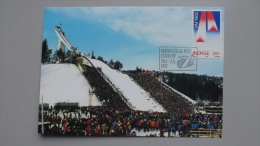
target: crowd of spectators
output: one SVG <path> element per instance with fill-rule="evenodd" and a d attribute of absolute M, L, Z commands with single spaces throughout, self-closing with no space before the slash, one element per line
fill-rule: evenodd
<path fill-rule="evenodd" d="M 126 103 L 121 99 L 119 94 L 113 90 L 111 86 L 108 84 L 97 70 L 96 68 L 92 67 L 86 66 L 86 71 L 83 73 L 93 90 L 93 92 L 102 103 L 102 104 L 110 107 L 118 108 L 122 107 L 124 108 L 128 107 Z"/>
<path fill-rule="evenodd" d="M 190 114 L 193 112 L 193 108 L 191 103 L 180 95 L 175 92 L 172 90 L 166 88 L 154 77 L 150 75 L 135 74 L 131 74 L 133 75 L 130 75 L 140 86 L 148 92 L 149 92 L 152 98 L 153 98 L 160 104 L 169 112 L 173 113 L 177 113 L 185 115 L 186 114 Z"/>
<path fill-rule="evenodd" d="M 150 133 L 145 136 L 154 137 L 170 137 L 175 135 L 179 135 L 183 137 L 187 136 L 188 131 L 199 128 L 214 129 L 222 129 L 222 124 L 223 120 L 221 114 L 213 114 L 193 113 L 192 107 L 188 101 L 176 93 L 162 86 L 158 80 L 149 75 L 130 75 L 140 86 L 150 93 L 152 99 L 153 98 L 167 110 L 167 112 L 156 112 L 132 110 L 127 105 L 103 78 L 96 68 L 86 66 L 85 72 L 83 73 L 92 88 L 94 93 L 100 101 L 104 101 L 102 106 L 90 106 L 77 108 L 72 110 L 71 108 L 65 109 L 59 109 L 51 108 L 43 111 L 43 120 L 41 110 L 39 110 L 39 122 L 43 121 L 48 123 L 44 128 L 44 135 L 50 135 L 99 136 L 123 136 L 130 137 L 139 136 L 139 132 Z M 38 128 L 39 133 L 41 133 L 41 125 Z"/>
<path fill-rule="evenodd" d="M 177 134 L 184 136 L 186 132 L 192 129 L 202 128 L 215 129 L 221 129 L 223 120 L 222 119 L 222 115 L 218 114 L 205 114 L 199 113 L 187 115 L 183 115 L 178 113 L 159 113 L 161 112 L 150 113 L 147 111 L 137 111 L 131 110 L 127 108 L 117 108 L 101 106 L 96 107 L 92 106 L 93 107 L 82 107 L 73 111 L 67 110 L 60 110 L 52 109 L 44 111 L 43 122 L 50 122 L 49 126 L 45 126 L 44 133 L 46 135 L 70 135 L 93 136 L 139 136 L 138 133 L 139 131 L 155 133 L 149 136 L 171 137 Z M 41 110 L 39 113 L 39 121 L 41 121 Z"/>

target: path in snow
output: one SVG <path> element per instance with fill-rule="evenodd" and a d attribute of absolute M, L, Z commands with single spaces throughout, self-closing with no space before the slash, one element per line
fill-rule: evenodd
<path fill-rule="evenodd" d="M 98 60 L 94 59 L 89 59 L 95 67 L 99 67 L 102 68 L 102 72 L 107 76 L 109 77 L 110 81 L 112 81 L 114 85 L 116 85 L 126 98 L 128 98 L 130 102 L 135 108 L 137 110 L 142 110 L 146 111 L 150 109 L 154 110 L 152 111 L 164 112 L 163 108 L 158 104 L 151 98 L 146 94 L 146 91 L 145 91 L 141 88 L 134 82 L 132 80 L 129 76 L 118 71 L 110 68 L 109 66 L 102 62 Z M 155 106 L 156 104 L 156 108 Z"/>
<path fill-rule="evenodd" d="M 41 77 L 40 94 L 40 98 L 39 102 L 41 103 L 41 98 L 43 95 L 43 102 L 45 103 L 49 103 L 50 106 L 53 105 L 58 102 L 78 102 L 80 106 L 88 106 L 89 102 L 89 89 L 92 89 L 91 88 L 84 76 L 81 74 L 76 66 L 72 64 L 48 64 L 46 65 L 42 65 L 41 68 Z M 95 95 L 93 95 L 92 104 L 93 105 L 97 106 L 98 105 L 102 105 Z"/>

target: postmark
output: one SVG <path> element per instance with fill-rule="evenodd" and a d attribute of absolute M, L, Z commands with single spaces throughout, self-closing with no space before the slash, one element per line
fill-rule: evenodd
<path fill-rule="evenodd" d="M 198 54 L 197 56 L 198 49 L 195 47 L 175 47 L 165 46 L 161 46 L 159 49 L 159 70 L 164 71 L 196 71 L 197 69 L 197 62 Z"/>

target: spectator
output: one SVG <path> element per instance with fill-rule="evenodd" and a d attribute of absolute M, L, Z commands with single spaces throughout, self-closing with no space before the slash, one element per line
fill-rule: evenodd
<path fill-rule="evenodd" d="M 139 131 L 142 130 L 145 132 L 156 129 L 160 131 L 160 137 L 164 137 L 164 132 L 168 131 L 168 136 L 175 135 L 177 130 L 184 135 L 186 130 L 191 130 L 193 124 L 198 124 L 197 128 L 201 127 L 208 128 L 207 122 L 212 128 L 222 128 L 223 119 L 221 114 L 211 114 L 193 113 L 188 101 L 176 93 L 159 84 L 161 83 L 150 76 L 144 75 L 131 75 L 145 90 L 149 91 L 151 96 L 169 112 L 164 113 L 160 112 L 150 113 L 146 111 L 131 110 L 120 97 L 101 76 L 102 72 L 99 72 L 92 67 L 87 67 L 89 72 L 84 72 L 85 77 L 89 80 L 91 87 L 95 89 L 94 93 L 96 94 L 100 101 L 106 101 L 102 103 L 106 106 L 93 107 L 82 107 L 79 109 L 71 109 L 67 111 L 60 109 L 60 113 L 55 107 L 44 111 L 43 114 L 43 121 L 50 122 L 50 126 L 45 127 L 45 134 L 50 135 L 54 134 L 65 135 L 74 135 L 97 136 L 137 136 L 135 129 Z M 39 120 L 41 120 L 41 112 L 39 112 Z M 157 136 L 155 133 L 153 136 Z"/>

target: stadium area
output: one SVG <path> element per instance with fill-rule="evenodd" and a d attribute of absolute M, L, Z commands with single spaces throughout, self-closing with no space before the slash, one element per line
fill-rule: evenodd
<path fill-rule="evenodd" d="M 39 111 L 39 133 L 46 135 L 70 135 L 93 136 L 126 136 L 171 137 L 222 137 L 222 111 L 206 111 L 209 107 L 214 108 L 220 107 L 219 105 L 198 103 L 184 96 L 177 91 L 169 87 L 152 74 L 139 74 L 141 73 L 126 74 L 120 71 L 112 69 L 101 61 L 84 57 L 84 60 L 89 62 L 92 65 L 80 64 L 50 64 L 42 65 L 42 69 L 40 99 L 43 98 L 44 107 L 42 116 L 41 105 Z M 56 105 L 60 103 L 59 107 Z"/>

